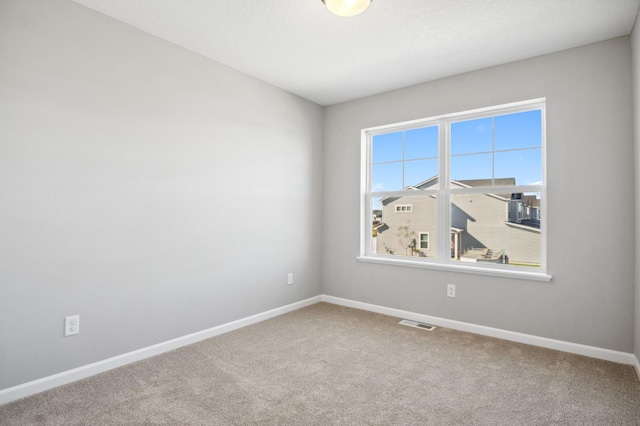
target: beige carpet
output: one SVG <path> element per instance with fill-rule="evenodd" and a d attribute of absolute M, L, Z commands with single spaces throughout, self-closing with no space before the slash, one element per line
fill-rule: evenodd
<path fill-rule="evenodd" d="M 431 332 L 399 325 L 397 318 L 321 303 L 307 308 L 96 376 L 14 402 L 0 407 L 0 425 L 50 424 L 71 425 L 138 424 L 263 425 L 640 425 L 640 385 L 633 367 L 441 328 Z"/>

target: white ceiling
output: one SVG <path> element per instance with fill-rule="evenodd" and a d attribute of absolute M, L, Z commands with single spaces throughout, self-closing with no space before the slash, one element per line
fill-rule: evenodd
<path fill-rule="evenodd" d="M 640 0 L 374 0 L 368 10 L 356 17 L 344 18 L 332 15 L 319 0 L 74 0 L 79 3 L 147 32 L 322 105 L 329 105 L 457 74 L 630 34 L 640 4 Z"/>

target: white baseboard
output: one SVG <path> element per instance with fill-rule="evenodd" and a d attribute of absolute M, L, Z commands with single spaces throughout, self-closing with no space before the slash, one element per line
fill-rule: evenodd
<path fill-rule="evenodd" d="M 104 372 L 119 367 L 157 355 L 281 315 L 322 301 L 334 304 L 416 321 L 429 323 L 434 325 L 502 339 L 596 358 L 630 365 L 634 365 L 640 378 L 640 363 L 634 354 L 621 352 L 514 332 L 431 316 L 327 295 L 321 295 L 211 328 L 90 364 L 39 379 L 9 388 L 0 390 L 0 405 Z"/>
<path fill-rule="evenodd" d="M 552 339 L 505 330 L 431 316 L 397 309 L 325 295 L 322 295 L 322 301 L 334 304 L 373 312 L 400 318 L 427 323 L 443 327 L 502 339 L 585 356 L 630 365 L 635 365 L 640 375 L 640 365 L 637 357 L 633 354 Z"/>
<path fill-rule="evenodd" d="M 635 363 L 635 367 L 638 379 L 640 380 L 640 361 L 638 357 L 638 355 L 636 355 L 635 357 L 634 355 Z"/>
<path fill-rule="evenodd" d="M 39 379 L 9 388 L 0 390 L 0 405 L 31 395 L 85 378 L 150 357 L 213 337 L 250 325 L 317 303 L 322 300 L 322 296 L 317 296 L 294 303 L 208 329 L 160 343 L 127 353 L 70 370 Z"/>

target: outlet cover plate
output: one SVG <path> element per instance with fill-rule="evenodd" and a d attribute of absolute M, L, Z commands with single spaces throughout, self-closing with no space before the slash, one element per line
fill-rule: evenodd
<path fill-rule="evenodd" d="M 447 287 L 447 296 L 450 297 L 455 298 L 456 296 L 456 286 L 452 284 L 448 284 Z"/>
<path fill-rule="evenodd" d="M 65 317 L 64 326 L 64 337 L 69 336 L 77 334 L 79 334 L 79 315 L 73 315 L 75 316 L 71 316 Z"/>

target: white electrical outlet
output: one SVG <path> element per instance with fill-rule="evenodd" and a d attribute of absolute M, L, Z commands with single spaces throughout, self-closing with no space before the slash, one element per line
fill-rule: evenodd
<path fill-rule="evenodd" d="M 65 317 L 64 326 L 64 337 L 69 336 L 77 334 L 79 334 L 79 315 L 74 315 L 76 316 L 71 316 Z"/>
<path fill-rule="evenodd" d="M 448 284 L 447 287 L 447 296 L 450 297 L 455 298 L 456 296 L 456 286 L 452 284 Z"/>
<path fill-rule="evenodd" d="M 288 282 L 287 280 L 288 285 L 292 285 L 294 280 L 292 271 L 291 273 L 288 273 Z"/>

